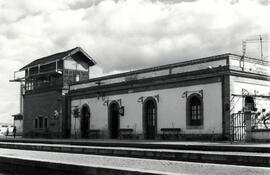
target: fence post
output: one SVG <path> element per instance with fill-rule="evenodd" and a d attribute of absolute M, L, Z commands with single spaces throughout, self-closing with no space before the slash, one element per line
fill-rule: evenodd
<path fill-rule="evenodd" d="M 246 141 L 249 142 L 250 142 L 252 138 L 251 135 L 251 111 L 247 111 L 244 113 L 245 117 L 246 131 Z"/>
<path fill-rule="evenodd" d="M 231 145 L 234 140 L 234 115 L 236 114 L 232 114 L 231 116 L 230 114 L 230 139 Z"/>

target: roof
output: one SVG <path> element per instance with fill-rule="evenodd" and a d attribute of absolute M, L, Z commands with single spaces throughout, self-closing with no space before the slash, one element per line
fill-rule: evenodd
<path fill-rule="evenodd" d="M 208 62 L 217 60 L 221 60 L 232 55 L 239 57 L 241 57 L 241 56 L 234 54 L 230 53 L 227 53 L 223 54 L 212 56 L 196 59 L 189 60 L 187 61 L 177 62 L 175 63 L 158 66 L 141 69 L 136 70 L 127 72 L 123 72 L 121 73 L 108 75 L 94 78 L 92 78 L 88 80 L 77 82 L 72 83 L 72 85 L 85 83 L 88 82 L 93 82 L 108 79 L 117 78 L 121 77 L 128 76 L 141 73 L 145 73 L 149 72 L 162 70 L 170 68 L 179 67 L 188 65 L 192 65 L 200 63 Z"/>
<path fill-rule="evenodd" d="M 141 69 L 136 70 L 127 72 L 123 72 L 121 73 L 108 75 L 94 78 L 92 78 L 88 80 L 78 82 L 74 82 L 70 84 L 72 85 L 81 84 L 91 82 L 97 82 L 110 79 L 128 76 L 144 73 L 150 72 L 163 70 L 168 69 L 185 66 L 192 65 L 209 62 L 214 61 L 223 60 L 230 57 L 231 56 L 233 56 L 234 59 L 239 59 L 239 61 L 242 57 L 241 55 L 230 53 L 225 53 L 223 54 L 206 57 L 179 62 L 158 66 Z M 257 62 L 257 63 L 266 65 L 270 66 L 270 62 L 267 61 L 245 56 L 245 60 L 247 60 L 250 62 Z"/>
<path fill-rule="evenodd" d="M 22 113 L 19 113 L 11 115 L 14 117 L 15 116 L 23 116 L 23 114 Z"/>
<path fill-rule="evenodd" d="M 14 117 L 14 120 L 22 120 L 23 118 L 23 114 L 21 113 L 17 113 L 19 114 L 15 114 L 11 116 Z"/>
<path fill-rule="evenodd" d="M 91 66 L 95 65 L 96 63 L 84 50 L 79 47 L 75 47 L 75 48 L 62 52 L 57 53 L 44 57 L 37 59 L 26 65 L 20 69 L 20 71 L 25 70 L 27 68 L 35 66 L 40 64 L 44 64 L 63 59 L 68 58 L 66 57 L 71 56 L 78 52 L 80 52 L 85 56 L 87 63 Z"/>

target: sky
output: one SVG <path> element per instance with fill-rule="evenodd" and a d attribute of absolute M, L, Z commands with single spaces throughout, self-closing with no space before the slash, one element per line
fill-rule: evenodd
<path fill-rule="evenodd" d="M 0 123 L 7 122 L 12 122 L 12 114 L 19 113 L 19 83 L 9 82 L 13 77 L 14 72 L 35 59 L 79 46 L 89 54 L 98 64 L 92 68 L 91 77 L 99 76 L 177 62 L 219 54 L 228 53 L 242 54 L 242 41 L 248 39 L 256 37 L 261 34 L 270 34 L 270 0 L 150 0 L 37 0 L 0 0 L 0 118 Z M 255 57 L 259 57 L 259 44 L 249 43 L 247 47 L 247 54 Z M 266 60 L 269 53 L 269 47 L 264 44 L 264 55 Z"/>

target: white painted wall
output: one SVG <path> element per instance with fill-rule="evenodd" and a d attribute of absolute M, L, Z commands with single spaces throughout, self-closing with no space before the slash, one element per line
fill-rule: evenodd
<path fill-rule="evenodd" d="M 137 134 L 142 134 L 142 103 L 137 102 L 140 97 L 146 97 L 158 95 L 160 100 L 157 104 L 158 132 L 163 128 L 170 127 L 181 128 L 183 133 L 191 134 L 195 133 L 202 134 L 222 134 L 222 105 L 221 82 L 183 87 L 167 89 L 150 91 L 117 95 L 105 97 L 105 100 L 115 100 L 122 99 L 122 104 L 125 108 L 125 115 L 120 117 L 120 128 L 133 128 Z M 181 96 L 185 91 L 198 91 L 203 90 L 204 118 L 204 126 L 200 129 L 187 129 L 186 124 L 186 98 Z M 87 99 L 72 100 L 72 110 L 76 106 L 81 108 L 83 104 L 88 104 L 91 110 L 90 127 L 92 129 L 100 129 L 106 132 L 108 127 L 108 108 L 102 99 L 92 98 Z M 72 115 L 71 124 L 72 122 L 72 134 L 74 134 L 76 128 L 79 132 L 80 124 L 78 118 L 75 125 L 75 121 Z"/>
<path fill-rule="evenodd" d="M 210 67 L 213 68 L 215 68 L 221 66 L 225 66 L 226 64 L 226 59 L 222 59 L 222 60 L 211 61 L 207 62 L 194 64 L 190 65 L 180 65 L 177 67 L 171 68 L 171 74 L 175 74 L 187 72 L 194 71 L 202 69 L 206 69 Z M 170 73 L 170 68 L 166 68 L 168 69 L 160 70 L 153 70 L 149 72 L 134 74 L 136 75 L 136 79 L 142 79 L 156 77 L 160 76 L 169 75 Z M 102 84 L 112 84 L 114 83 L 125 82 L 127 77 L 128 78 L 131 76 L 125 77 L 126 76 L 122 76 L 120 77 L 107 79 L 103 79 L 102 82 Z M 73 90 L 90 87 L 97 86 L 96 82 L 89 82 L 87 83 L 74 85 L 70 86 L 70 89 Z"/>
<path fill-rule="evenodd" d="M 22 134 L 23 130 L 23 120 L 14 120 L 14 124 L 16 127 L 16 133 L 18 134 Z"/>
<path fill-rule="evenodd" d="M 250 95 L 254 95 L 256 91 L 257 95 L 262 95 L 269 96 L 270 92 L 270 83 L 269 81 L 259 80 L 254 79 L 246 78 L 231 76 L 231 94 L 235 94 L 240 95 L 242 94 L 242 89 L 245 89 Z M 241 111 L 243 107 L 244 102 L 244 98 L 240 97 L 234 97 L 234 99 L 231 95 L 231 113 L 233 113 Z M 256 97 L 255 99 L 255 103 L 257 104 L 258 111 L 261 111 L 262 108 L 267 109 L 265 110 L 270 111 L 270 99 Z"/>
<path fill-rule="evenodd" d="M 195 64 L 193 65 L 185 65 L 187 66 L 173 68 L 172 71 L 173 74 L 180 73 L 188 72 L 197 70 L 206 69 L 211 67 L 213 68 L 221 66 L 225 66 L 226 64 L 226 59 L 222 59 L 224 60 L 219 60 L 208 62 Z"/>
<path fill-rule="evenodd" d="M 67 69 L 76 70 L 87 71 L 88 66 L 84 65 L 86 63 L 80 62 L 78 62 L 71 58 L 67 58 L 69 59 L 65 59 L 64 62 L 64 68 Z"/>
<path fill-rule="evenodd" d="M 270 94 L 270 82 L 268 81 L 246 78 L 231 76 L 230 80 L 231 86 L 231 94 L 235 94 L 240 95 L 242 94 L 242 89 L 245 89 L 245 92 L 251 94 L 249 95 L 254 95 L 255 93 L 258 95 L 262 95 L 269 96 Z M 254 100 L 258 112 L 261 112 L 263 108 L 264 109 L 266 110 L 266 113 L 270 112 L 270 100 L 269 98 L 265 98 L 255 97 Z M 244 106 L 244 98 L 240 97 L 235 97 L 231 96 L 231 113 L 235 113 L 241 111 L 243 111 L 242 110 Z M 260 131 L 256 132 L 251 132 L 251 135 L 252 139 L 259 140 L 269 140 L 270 132 Z"/>
<path fill-rule="evenodd" d="M 244 71 L 249 72 L 265 75 L 266 73 L 266 75 L 270 75 L 269 67 L 270 66 L 266 64 L 268 63 L 262 64 L 264 63 L 257 64 L 259 63 L 245 61 L 244 64 Z M 240 66 L 240 60 L 239 58 L 233 59 L 233 56 L 231 56 L 231 58 L 229 62 L 230 67 L 231 69 L 242 70 Z"/>
<path fill-rule="evenodd" d="M 251 132 L 251 135 L 252 139 L 259 140 L 270 140 L 270 132 L 269 131 L 267 132 Z"/>

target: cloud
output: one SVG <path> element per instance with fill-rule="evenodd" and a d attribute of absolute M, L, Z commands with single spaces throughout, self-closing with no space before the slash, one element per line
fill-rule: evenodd
<path fill-rule="evenodd" d="M 154 3 L 147 1 L 120 1 L 116 3 L 112 1 L 102 1 L 98 7 L 89 9 L 84 19 L 93 22 L 94 25 L 89 24 L 88 30 L 90 31 L 93 45 L 90 45 L 89 50 L 94 51 L 97 55 L 97 62 L 100 63 L 105 71 L 110 71 L 116 69 L 134 68 L 162 64 L 179 61 L 185 59 L 228 52 L 232 52 L 241 53 L 241 42 L 246 36 L 262 33 L 267 33 L 269 30 L 269 25 L 266 20 L 269 16 L 269 6 L 264 6 L 254 1 L 239 1 L 232 4 L 225 1 L 198 1 L 191 3 L 184 2 L 173 4 L 165 4 L 158 1 Z"/>
<path fill-rule="evenodd" d="M 85 0 L 18 0 L 8 1 L 0 0 L 0 50 L 1 92 L 6 95 L 1 95 L 1 101 L 6 101 L 6 108 L 13 110 L 7 112 L 1 107 L 0 115 L 5 113 L 10 115 L 18 112 L 18 96 L 19 86 L 8 82 L 13 77 L 13 72 L 33 60 L 37 58 L 75 47 L 80 46 L 99 63 L 92 71 L 94 76 L 141 68 L 170 63 L 228 52 L 241 54 L 241 41 L 251 35 L 269 33 L 270 29 L 269 17 L 270 9 L 269 0 L 195 0 L 191 1 L 183 0 L 179 1 L 173 0 L 166 1 L 154 0 L 95 0 L 91 1 Z M 257 46 L 249 46 L 250 54 L 259 55 Z"/>

